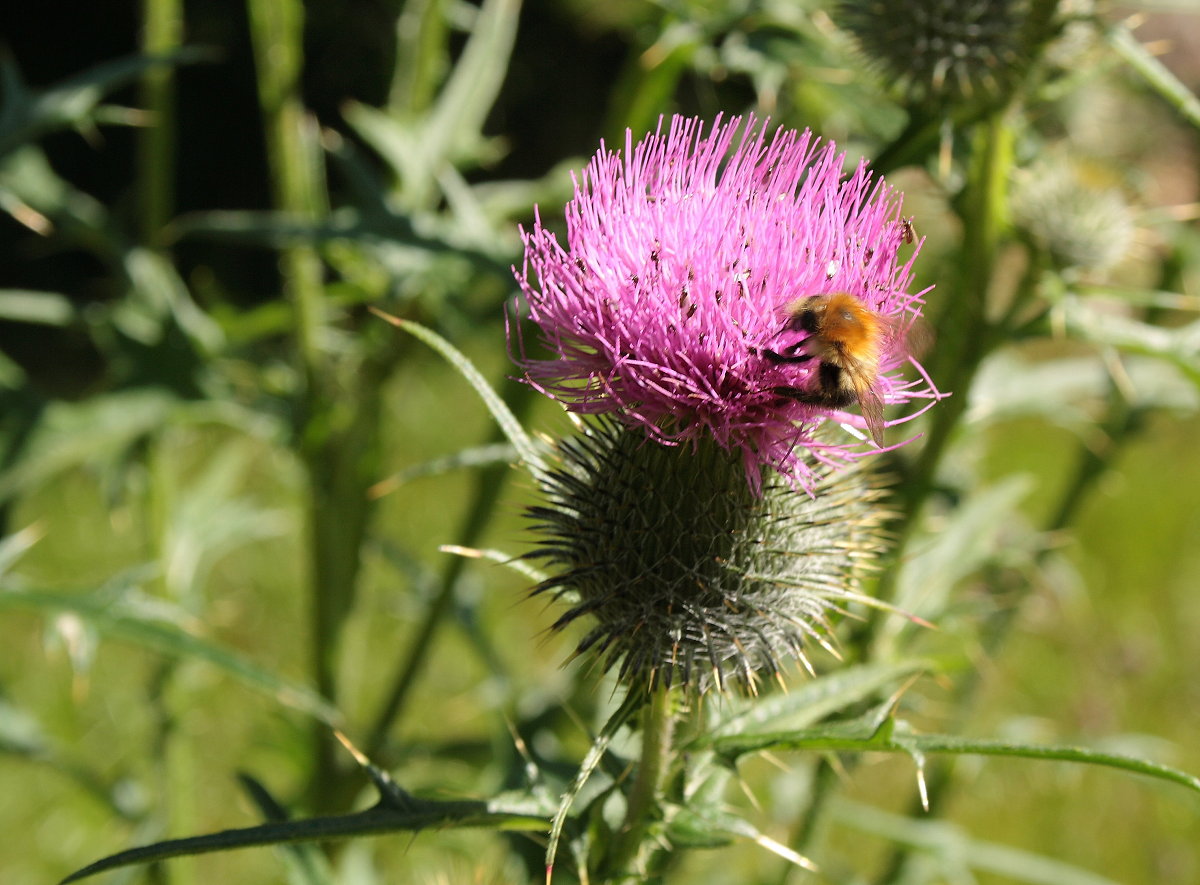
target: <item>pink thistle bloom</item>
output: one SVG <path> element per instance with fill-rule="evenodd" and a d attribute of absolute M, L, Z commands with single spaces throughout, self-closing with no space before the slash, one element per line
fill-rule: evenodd
<path fill-rule="evenodd" d="M 726 450 L 740 449 L 751 486 L 759 488 L 764 464 L 807 489 L 814 479 L 812 463 L 839 464 L 866 453 L 856 439 L 839 445 L 814 437 L 826 419 L 862 426 L 860 417 L 780 395 L 779 388 L 811 390 L 817 383 L 818 361 L 771 361 L 762 351 L 794 352 L 807 333 L 788 326 L 787 308 L 802 297 L 839 292 L 852 294 L 893 328 L 907 328 L 920 313 L 923 293 L 909 294 L 913 255 L 901 264 L 897 253 L 912 229 L 902 225 L 900 196 L 869 173 L 864 161 L 849 177 L 842 174 L 845 155 L 807 132 L 779 129 L 771 136 L 752 119 L 713 123 L 706 135 L 702 121 L 675 116 L 666 135 L 659 130 L 635 144 L 629 131 L 623 152 L 602 147 L 587 166 L 566 209 L 566 246 L 536 216 L 532 231 L 522 230 L 526 258 L 517 278 L 542 341 L 556 357 L 546 360 L 518 358 L 529 382 L 576 413 L 612 413 L 663 444 L 687 443 L 709 434 Z M 882 340 L 874 389 L 885 404 L 939 396 L 919 366 L 920 381 L 905 382 L 897 371 L 910 360 L 900 334 Z"/>

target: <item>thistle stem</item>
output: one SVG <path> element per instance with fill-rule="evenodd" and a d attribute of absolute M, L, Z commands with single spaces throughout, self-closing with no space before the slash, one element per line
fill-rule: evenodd
<path fill-rule="evenodd" d="M 138 136 L 138 181 L 140 208 L 139 219 L 141 243 L 153 246 L 159 245 L 163 228 L 172 213 L 175 166 L 175 113 L 174 68 L 170 64 L 152 67 L 143 77 L 141 87 L 143 105 L 151 116 L 152 124 L 141 130 Z M 165 55 L 179 48 L 183 33 L 183 19 L 182 0 L 142 0 L 143 21 L 142 50 L 147 56 Z"/>
<path fill-rule="evenodd" d="M 651 823 L 658 818 L 658 799 L 660 788 L 670 756 L 675 722 L 674 697 L 668 689 L 658 688 L 652 692 L 650 703 L 643 710 L 641 754 L 635 778 L 630 790 L 625 818 L 605 866 L 609 879 L 618 880 L 632 875 L 630 868 L 634 865 Z"/>
<path fill-rule="evenodd" d="M 923 447 L 901 490 L 905 505 L 899 523 L 894 527 L 896 561 L 901 560 L 935 484 L 936 475 L 953 434 L 966 411 L 970 387 L 984 359 L 1004 337 L 1004 330 L 987 319 L 987 303 L 1007 209 L 1007 182 L 1012 164 L 1015 136 L 1004 111 L 996 113 L 978 127 L 974 135 L 977 160 L 971 166 L 963 199 L 964 237 L 957 290 L 939 321 L 941 343 L 935 354 L 937 359 L 932 374 L 952 395 L 934 410 Z M 888 649 L 879 647 L 879 612 L 872 612 L 861 635 L 864 642 L 877 645 L 870 657 L 886 657 Z M 885 601 L 893 602 L 898 569 L 892 568 L 882 574 L 876 596 Z"/>
<path fill-rule="evenodd" d="M 315 687 L 325 699 L 337 703 L 336 648 L 341 626 L 350 608 L 358 560 L 359 520 L 347 520 L 338 508 L 345 500 L 330 477 L 338 472 L 338 439 L 331 426 L 335 400 L 330 387 L 331 368 L 320 344 L 325 318 L 323 271 L 320 257 L 310 245 L 294 245 L 283 250 L 281 258 L 282 283 L 293 310 L 292 338 L 303 383 L 298 399 L 297 434 L 309 485 L 306 519 L 310 572 L 311 663 Z M 279 211 L 301 218 L 316 218 L 323 206 L 318 181 L 315 123 L 306 116 L 300 95 L 303 49 L 304 5 L 298 0 L 248 0 L 247 5 L 274 202 Z M 324 723 L 314 726 L 315 759 L 310 794 L 314 807 L 321 807 L 333 793 L 336 777 L 334 741 Z"/>
<path fill-rule="evenodd" d="M 1007 183 L 1012 165 L 1015 136 L 1004 112 L 995 114 L 975 131 L 976 161 L 970 171 L 964 202 L 964 241 L 957 291 L 951 299 L 939 324 L 944 333 L 937 353 L 936 374 L 954 395 L 934 410 L 933 422 L 913 474 L 912 482 L 905 493 L 909 500 L 910 527 L 932 488 L 946 445 L 966 409 L 970 386 L 980 365 L 1000 337 L 987 318 L 987 303 L 1007 208 Z"/>

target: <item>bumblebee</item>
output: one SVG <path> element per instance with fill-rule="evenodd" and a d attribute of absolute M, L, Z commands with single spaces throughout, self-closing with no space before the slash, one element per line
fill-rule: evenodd
<path fill-rule="evenodd" d="M 857 402 L 872 440 L 878 445 L 883 445 L 883 401 L 878 386 L 879 365 L 884 352 L 897 339 L 911 352 L 908 331 L 899 329 L 894 321 L 869 308 L 857 297 L 845 292 L 802 297 L 789 304 L 786 310 L 788 318 L 782 331 L 807 332 L 807 337 L 784 353 L 766 348 L 758 350 L 763 357 L 776 364 L 795 364 L 818 360 L 815 383 L 808 387 L 780 386 L 773 388 L 775 393 L 809 405 L 840 409 Z"/>

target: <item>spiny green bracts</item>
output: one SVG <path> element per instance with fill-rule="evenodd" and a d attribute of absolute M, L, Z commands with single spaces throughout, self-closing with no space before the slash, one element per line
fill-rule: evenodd
<path fill-rule="evenodd" d="M 809 495 L 794 489 L 781 475 L 765 468 L 761 494 L 747 485 L 741 456 L 705 438 L 683 446 L 665 446 L 613 420 L 603 420 L 557 445 L 558 464 L 540 479 L 546 503 L 529 509 L 541 541 L 530 557 L 545 561 L 555 572 L 533 590 L 570 601 L 572 607 L 553 625 L 559 629 L 587 615 L 597 622 L 579 643 L 575 656 L 591 654 L 604 671 L 617 666 L 618 678 L 635 690 L 685 684 L 699 692 L 727 689 L 731 681 L 752 692 L 764 676 L 779 679 L 784 662 L 792 657 L 811 670 L 807 655 L 812 642 L 833 651 L 830 617 L 852 602 L 873 602 L 859 593 L 858 576 L 884 548 L 879 524 L 887 517 L 879 482 L 865 469 L 830 470 L 814 464 L 819 480 Z"/>

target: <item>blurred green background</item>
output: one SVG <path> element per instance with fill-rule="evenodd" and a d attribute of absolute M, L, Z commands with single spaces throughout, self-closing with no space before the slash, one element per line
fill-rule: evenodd
<path fill-rule="evenodd" d="M 529 581 L 491 562 L 454 565 L 440 544 L 527 551 L 521 511 L 534 497 L 474 392 L 431 350 L 366 313 L 368 304 L 436 328 L 474 361 L 531 428 L 557 436 L 570 428 L 559 411 L 510 379 L 503 310 L 534 203 L 552 220 L 571 193 L 570 175 L 600 143 L 654 128 L 660 114 L 757 113 L 835 140 L 852 156 L 878 157 L 925 241 L 915 269 L 935 318 L 954 315 L 972 234 L 961 206 L 979 119 L 997 109 L 984 95 L 922 102 L 850 33 L 838 3 L 726 0 L 308 2 L 148 0 L 4 10 L 0 108 L 0 581 L 0 881 L 47 883 L 127 845 L 251 824 L 260 818 L 235 776 L 247 771 L 304 814 L 362 803 L 361 782 L 308 716 L 314 690 L 337 704 L 347 731 L 413 792 L 446 797 L 492 795 L 521 767 L 507 723 L 512 721 L 545 767 L 568 772 L 588 746 L 583 727 L 612 690 L 565 660 L 573 637 L 549 634 L 554 607 L 523 600 Z M 1010 202 L 986 286 L 986 310 L 1003 312 L 1037 270 L 1036 300 L 1018 337 L 991 342 L 978 374 L 934 378 L 966 405 L 939 466 L 936 495 L 902 556 L 907 598 L 942 629 L 908 642 L 949 662 L 905 697 L 914 722 L 964 734 L 1105 747 L 1200 773 L 1200 506 L 1198 149 L 1196 109 L 1147 75 L 1148 57 L 1194 93 L 1200 86 L 1200 14 L 1190 2 L 1057 6 L 1087 26 L 1058 31 L 1000 118 L 1015 142 Z M 822 878 L 796 872 L 788 881 L 879 882 L 891 845 L 918 844 L 923 862 L 904 882 L 1200 882 L 1200 800 L 1183 790 L 1112 771 L 1029 761 L 959 759 L 951 798 L 935 821 L 873 815 L 854 803 L 906 815 L 914 786 L 910 760 L 867 758 L 846 773 L 845 802 L 830 812 Z M 333 857 L 338 882 L 535 882 L 540 849 L 519 837 L 442 831 L 357 841 Z M 273 851 L 258 848 L 110 875 L 109 882 L 284 882 L 288 870 Z M 759 828 L 786 842 L 809 772 L 798 758 L 745 770 Z M 688 857 L 677 882 L 782 882 L 781 861 L 750 844 Z M 997 845 L 1075 865 L 1069 873 L 1002 854 Z M 1118 51 L 1132 14 L 1143 53 Z M 960 327 L 939 323 L 939 346 L 953 350 Z M 973 676 L 980 687 L 967 701 L 954 688 Z M 1035 4 L 997 3 L 1019 19 Z M 1075 223 L 1091 252 L 1071 252 Z M 877 15 L 912 16 L 899 1 Z"/>

